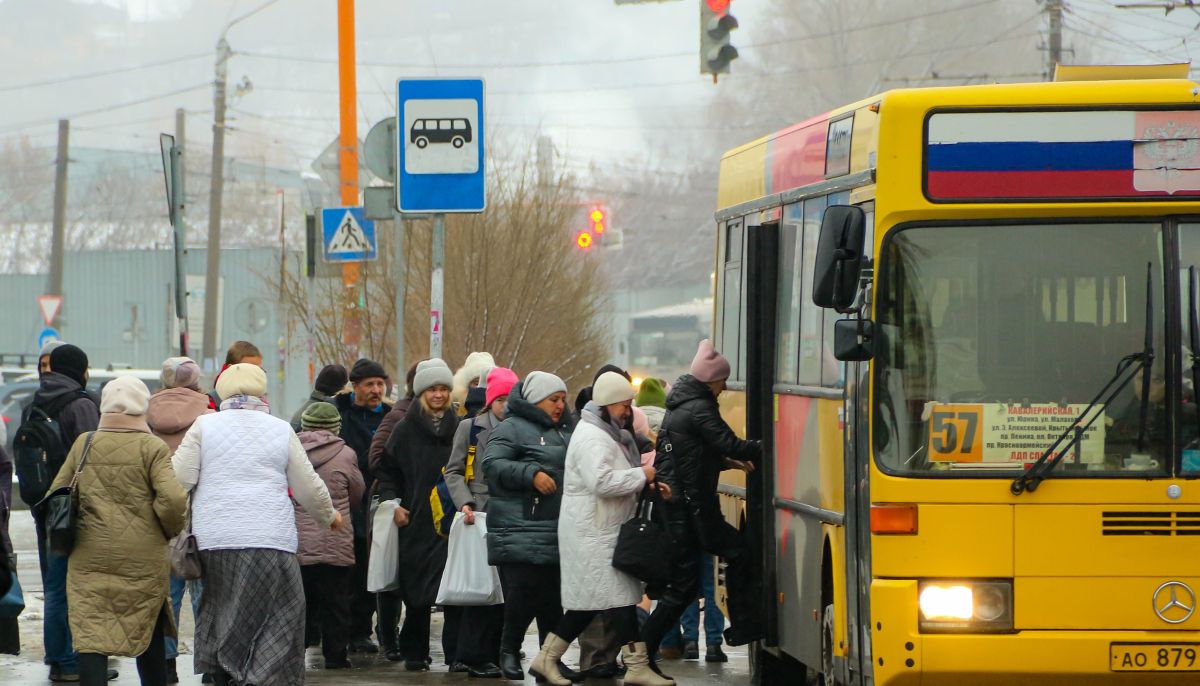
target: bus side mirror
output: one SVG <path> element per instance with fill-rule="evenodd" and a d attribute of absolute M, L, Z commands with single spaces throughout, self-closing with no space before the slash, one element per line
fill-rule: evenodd
<path fill-rule="evenodd" d="M 864 260 L 864 248 L 866 228 L 865 214 L 860 207 L 836 205 L 827 208 L 823 217 L 815 261 L 812 300 L 818 307 L 831 308 L 842 314 L 852 312 L 857 293 Z"/>
<path fill-rule="evenodd" d="M 871 360 L 873 356 L 874 322 L 868 319 L 841 319 L 834 322 L 834 356 L 838 361 L 858 362 Z"/>

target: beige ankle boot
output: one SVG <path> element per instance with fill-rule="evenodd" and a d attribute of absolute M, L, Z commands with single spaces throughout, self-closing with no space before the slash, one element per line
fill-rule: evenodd
<path fill-rule="evenodd" d="M 546 639 L 540 651 L 531 664 L 529 671 L 539 682 L 544 681 L 554 686 L 571 686 L 572 682 L 562 676 L 558 668 L 559 661 L 570 645 L 555 634 L 551 633 L 547 635 Z"/>
<path fill-rule="evenodd" d="M 654 670 L 650 663 L 645 643 L 638 642 L 625 645 L 622 649 L 622 658 L 627 671 L 623 681 L 626 686 L 674 686 L 675 682 L 672 678 L 663 675 Z"/>

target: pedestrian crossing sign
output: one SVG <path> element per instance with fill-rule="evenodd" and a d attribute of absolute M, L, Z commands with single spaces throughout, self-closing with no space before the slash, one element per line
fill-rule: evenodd
<path fill-rule="evenodd" d="M 350 262 L 374 260 L 377 258 L 377 236 L 374 222 L 366 219 L 362 207 L 340 207 L 322 209 L 323 253 L 326 262 Z"/>

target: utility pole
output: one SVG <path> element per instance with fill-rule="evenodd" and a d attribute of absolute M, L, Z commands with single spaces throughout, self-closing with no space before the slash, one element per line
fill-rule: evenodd
<path fill-rule="evenodd" d="M 220 315 L 220 268 L 221 246 L 221 220 L 223 193 L 225 127 L 227 62 L 231 51 L 223 33 L 217 44 L 214 89 L 214 114 L 209 211 L 206 263 L 205 298 L 202 351 L 203 367 L 205 371 L 215 373 L 218 367 L 216 358 L 218 319 Z"/>
<path fill-rule="evenodd" d="M 62 119 L 58 123 L 58 132 L 53 209 L 50 272 L 48 295 L 63 296 L 65 236 L 65 220 L 67 196 L 69 150 L 69 120 Z M 51 326 L 61 331 L 62 308 L 60 308 Z"/>
<path fill-rule="evenodd" d="M 185 214 L 186 202 L 185 165 L 184 160 L 186 137 L 185 139 L 186 118 L 184 109 L 178 108 L 175 115 L 175 148 L 172 161 L 174 175 L 173 196 L 172 200 L 175 212 L 176 310 L 180 334 L 180 356 L 188 356 L 189 352 L 186 270 L 185 258 L 186 254 L 186 231 Z"/>
<path fill-rule="evenodd" d="M 549 136 L 539 136 L 537 140 L 536 155 L 536 167 L 538 184 L 543 191 L 550 187 L 552 183 L 553 167 L 553 143 Z"/>
<path fill-rule="evenodd" d="M 1057 65 L 1061 63 L 1062 57 L 1062 51 L 1063 5 L 1061 0 L 1045 0 L 1044 8 L 1048 19 L 1048 32 L 1047 53 L 1046 80 L 1051 82 L 1054 78 Z"/>
<path fill-rule="evenodd" d="M 359 204 L 358 144 L 356 102 L 355 6 L 353 0 L 337 0 L 340 135 L 339 140 L 340 193 L 343 206 L 351 207 Z M 358 358 L 361 329 L 360 313 L 358 309 L 358 286 L 361 264 L 352 262 L 343 264 L 344 313 L 342 338 L 348 360 L 352 362 Z"/>

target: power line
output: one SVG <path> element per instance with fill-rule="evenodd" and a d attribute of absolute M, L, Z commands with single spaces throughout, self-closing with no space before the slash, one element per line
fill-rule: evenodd
<path fill-rule="evenodd" d="M 204 82 L 198 84 L 156 95 L 94 109 L 73 113 L 54 119 L 44 119 L 32 120 L 15 124 L 0 131 L 0 133 L 10 133 L 37 126 L 42 126 L 60 119 L 74 119 L 113 111 L 184 94 L 203 88 L 211 87 L 211 82 Z"/>
<path fill-rule="evenodd" d="M 9 85 L 0 85 L 0 92 L 53 85 L 106 76 L 131 72 L 194 60 L 203 57 L 211 57 L 212 52 L 205 52 L 171 58 L 152 63 L 148 63 L 79 74 L 43 80 Z"/>

